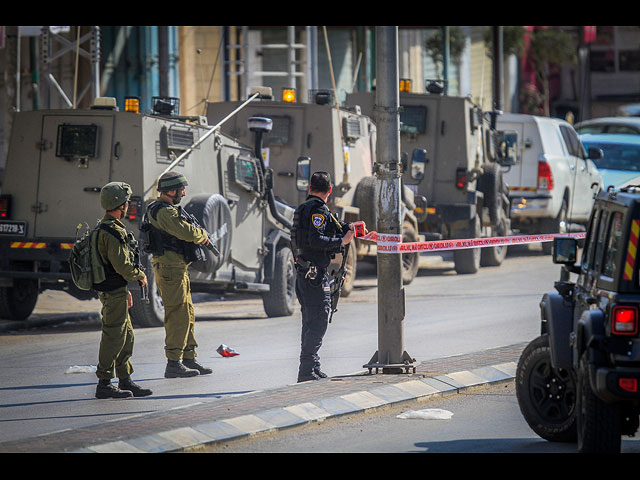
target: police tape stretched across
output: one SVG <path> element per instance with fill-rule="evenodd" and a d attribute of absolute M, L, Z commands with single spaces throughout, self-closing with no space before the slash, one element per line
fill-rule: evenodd
<path fill-rule="evenodd" d="M 429 252 L 447 250 L 453 250 L 475 248 L 490 247 L 502 245 L 512 245 L 552 241 L 557 237 L 572 237 L 578 239 L 586 238 L 586 232 L 530 235 L 502 237 L 477 238 L 467 239 L 459 239 L 440 241 L 412 242 L 402 243 L 401 235 L 393 234 L 382 234 L 372 231 L 362 238 L 362 240 L 377 242 L 377 249 L 379 253 L 397 253 L 418 252 L 425 251 Z"/>

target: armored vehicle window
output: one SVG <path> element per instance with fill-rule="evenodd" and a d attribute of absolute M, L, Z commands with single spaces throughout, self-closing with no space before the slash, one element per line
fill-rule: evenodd
<path fill-rule="evenodd" d="M 427 108 L 423 106 L 407 106 L 403 105 L 400 112 L 401 132 L 416 133 L 424 133 L 426 130 Z"/>
<path fill-rule="evenodd" d="M 163 127 L 162 132 L 164 136 L 166 147 L 171 150 L 185 151 L 195 143 L 194 133 L 191 129 L 172 126 L 168 128 Z"/>
<path fill-rule="evenodd" d="M 343 133 L 345 138 L 349 140 L 357 140 L 361 135 L 360 122 L 358 118 L 349 117 L 343 119 Z"/>
<path fill-rule="evenodd" d="M 587 272 L 592 264 L 593 255 L 596 237 L 597 229 L 599 221 L 600 210 L 594 209 L 594 211 L 590 225 L 588 236 L 589 240 L 585 247 L 583 254 L 582 269 L 583 272 Z"/>
<path fill-rule="evenodd" d="M 256 192 L 260 190 L 260 178 L 257 169 L 257 165 L 252 159 L 244 157 L 237 157 L 235 161 L 235 178 L 236 182 L 248 190 Z"/>
<path fill-rule="evenodd" d="M 73 157 L 95 157 L 97 152 L 97 125 L 75 125 L 63 124 L 58 126 L 56 150 L 56 157 L 70 158 Z"/>
<path fill-rule="evenodd" d="M 616 269 L 615 258 L 617 253 L 620 248 L 622 229 L 622 212 L 616 212 L 613 216 L 607 242 L 607 247 L 605 251 L 605 257 L 603 267 L 603 274 L 609 277 L 613 277 Z"/>
<path fill-rule="evenodd" d="M 262 115 L 269 118 L 273 121 L 271 131 L 264 134 L 263 139 L 263 145 L 287 145 L 289 142 L 291 118 L 287 116 L 282 116 Z"/>
<path fill-rule="evenodd" d="M 603 251 L 604 243 L 607 230 L 606 227 L 608 222 L 609 212 L 607 211 L 603 211 L 602 216 L 599 227 L 598 232 L 596 247 L 593 263 L 593 268 L 595 272 L 599 272 L 602 263 Z"/>

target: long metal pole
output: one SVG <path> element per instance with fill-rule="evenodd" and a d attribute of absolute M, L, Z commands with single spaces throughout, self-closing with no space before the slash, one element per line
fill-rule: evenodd
<path fill-rule="evenodd" d="M 376 30 L 377 56 L 376 118 L 377 132 L 377 161 L 375 171 L 377 179 L 377 225 L 369 228 L 376 227 L 379 235 L 388 234 L 401 238 L 402 233 L 401 210 L 401 182 L 399 100 L 398 45 L 398 28 L 391 26 L 377 26 Z M 379 251 L 377 258 L 378 284 L 378 350 L 366 367 L 380 369 L 385 373 L 400 373 L 414 362 L 404 350 L 403 324 L 404 320 L 404 291 L 402 283 L 402 256 L 397 253 L 384 253 Z"/>

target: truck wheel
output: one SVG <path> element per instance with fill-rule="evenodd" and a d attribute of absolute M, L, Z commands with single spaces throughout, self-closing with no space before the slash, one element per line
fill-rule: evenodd
<path fill-rule="evenodd" d="M 534 432 L 544 439 L 555 442 L 575 442 L 577 437 L 575 406 L 576 397 L 575 376 L 573 372 L 552 366 L 548 335 L 542 335 L 531 342 L 524 350 L 517 365 L 516 376 L 516 394 L 520 409 L 525 419 Z"/>
<path fill-rule="evenodd" d="M 274 273 L 273 277 L 270 283 L 270 291 L 262 295 L 265 313 L 270 317 L 289 316 L 293 313 L 296 301 L 295 288 L 295 283 L 296 275 L 294 259 L 293 255 L 289 247 L 285 246 L 279 248 L 276 254 Z"/>
<path fill-rule="evenodd" d="M 410 284 L 416 276 L 419 268 L 420 255 L 417 251 L 412 253 L 406 253 L 402 254 L 402 274 L 403 284 L 406 285 Z M 410 222 L 404 221 L 402 228 L 402 239 L 403 243 L 412 242 L 417 242 L 418 238 L 416 230 Z"/>
<path fill-rule="evenodd" d="M 576 406 L 578 451 L 582 453 L 620 453 L 621 443 L 621 414 L 619 408 L 615 405 L 605 403 L 594 394 L 591 388 L 589 376 L 589 365 L 583 355 L 581 359 L 577 377 L 577 402 Z"/>
<path fill-rule="evenodd" d="M 566 198 L 562 203 L 561 208 L 556 218 L 546 220 L 543 224 L 543 233 L 567 233 L 567 214 L 568 208 Z M 544 254 L 549 256 L 552 252 L 553 242 L 542 242 L 542 249 Z"/>
<path fill-rule="evenodd" d="M 349 245 L 349 249 L 347 261 L 345 266 L 346 274 L 344 283 L 342 289 L 341 293 L 341 297 L 347 297 L 352 292 L 357 272 L 357 249 L 355 245 L 355 241 L 352 241 Z M 339 256 L 335 257 L 339 260 L 339 266 L 343 260 Z"/>
<path fill-rule="evenodd" d="M 199 272 L 212 274 L 218 270 L 228 259 L 231 248 L 232 236 L 232 216 L 227 200 L 220 194 L 205 194 L 194 196 L 184 208 L 188 212 L 195 216 L 198 220 L 203 228 L 212 236 L 212 240 L 221 253 L 220 257 L 217 257 L 207 249 L 203 249 L 205 256 L 205 260 L 193 262 L 190 267 Z"/>
<path fill-rule="evenodd" d="M 481 266 L 498 266 L 502 264 L 507 255 L 507 251 L 508 247 L 505 245 L 500 246 L 490 247 L 485 247 L 481 249 Z M 491 228 L 492 236 L 501 237 L 508 235 L 506 216 L 503 210 L 501 210 L 501 218 L 497 228 Z"/>
<path fill-rule="evenodd" d="M 484 172 L 479 180 L 479 190 L 483 192 L 485 205 L 488 209 L 491 223 L 495 225 L 499 223 L 503 209 L 502 195 L 503 193 L 503 177 L 501 167 L 496 163 L 489 163 L 484 166 Z"/>
<path fill-rule="evenodd" d="M 164 322 L 164 307 L 161 296 L 155 281 L 154 271 L 151 265 L 150 256 L 145 255 L 141 258 L 147 277 L 147 286 L 149 302 L 141 300 L 141 291 L 139 287 L 135 287 L 131 288 L 133 300 L 133 306 L 129 311 L 132 323 L 135 327 L 154 327 L 163 326 Z"/>
<path fill-rule="evenodd" d="M 470 274 L 475 273 L 480 269 L 481 248 L 473 248 L 471 249 L 454 250 L 454 257 L 455 269 L 458 274 Z M 475 214 L 475 217 L 471 220 L 468 228 L 462 231 L 462 235 L 458 235 L 457 238 L 479 238 L 481 235 L 481 225 L 479 216 Z"/>
<path fill-rule="evenodd" d="M 374 176 L 362 178 L 358 184 L 355 190 L 353 204 L 360 209 L 360 219 L 365 222 L 369 231 L 373 231 L 376 230 L 377 220 L 377 214 L 376 210 L 377 206 L 376 183 L 378 179 Z"/>
<path fill-rule="evenodd" d="M 34 279 L 16 279 L 13 287 L 0 287 L 0 318 L 11 320 L 25 320 L 30 316 L 34 309 L 38 298 L 38 281 Z"/>

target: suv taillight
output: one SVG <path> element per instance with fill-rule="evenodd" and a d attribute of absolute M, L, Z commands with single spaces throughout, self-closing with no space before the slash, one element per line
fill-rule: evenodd
<path fill-rule="evenodd" d="M 634 393 L 638 392 L 638 382 L 636 378 L 628 378 L 624 377 L 618 379 L 618 386 L 623 390 L 629 392 Z"/>
<path fill-rule="evenodd" d="M 621 306 L 619 305 L 612 308 L 611 327 L 612 334 L 617 335 L 635 335 L 638 330 L 638 308 L 634 306 Z"/>
<path fill-rule="evenodd" d="M 549 163 L 545 161 L 538 161 L 538 177 L 537 188 L 545 190 L 552 190 L 554 185 L 553 177 Z"/>
<path fill-rule="evenodd" d="M 1 195 L 0 198 L 0 220 L 3 219 L 9 219 L 10 217 L 11 196 L 9 195 Z"/>

